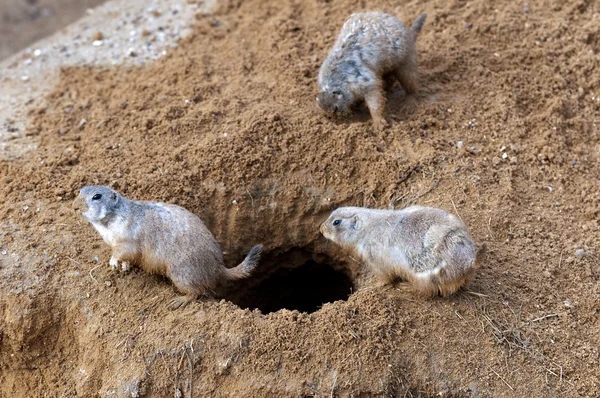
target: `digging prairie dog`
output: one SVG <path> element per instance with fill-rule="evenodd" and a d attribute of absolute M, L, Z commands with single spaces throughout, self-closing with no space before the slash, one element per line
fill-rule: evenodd
<path fill-rule="evenodd" d="M 463 222 L 455 216 L 437 208 L 413 206 L 400 210 L 385 210 L 354 207 L 344 207 L 336 209 L 320 227 L 322 234 L 328 239 L 351 251 L 362 259 L 383 284 L 400 277 L 408 281 L 417 297 L 429 297 L 439 294 L 443 296 L 452 294 L 469 281 L 476 264 L 478 250 L 471 239 Z"/>
<path fill-rule="evenodd" d="M 415 41 L 425 21 L 427 15 L 424 13 L 420 15 L 409 30 L 397 17 L 381 12 L 353 13 L 344 24 L 335 44 L 320 68 L 318 78 L 319 93 L 317 97 L 317 104 L 328 114 L 347 114 L 353 104 L 364 99 L 377 129 L 383 128 L 387 123 L 383 115 L 386 99 L 384 89 L 384 79 L 397 79 L 408 94 L 415 93 L 418 89 L 417 57 Z"/>
<path fill-rule="evenodd" d="M 199 217 L 181 207 L 170 204 L 128 200 L 116 191 L 104 186 L 86 186 L 80 190 L 75 206 L 100 234 L 106 243 L 114 249 L 109 264 L 114 269 L 118 269 L 120 264 L 123 270 L 128 270 L 131 263 L 136 264 L 148 272 L 168 277 L 179 291 L 185 294 L 172 300 L 169 304 L 169 309 L 175 309 L 186 305 L 200 296 L 214 292 L 215 288 L 225 281 L 241 279 L 249 276 L 258 263 L 263 245 L 254 246 L 241 264 L 234 268 L 229 269 L 224 266 L 222 252 L 218 243 Z"/>

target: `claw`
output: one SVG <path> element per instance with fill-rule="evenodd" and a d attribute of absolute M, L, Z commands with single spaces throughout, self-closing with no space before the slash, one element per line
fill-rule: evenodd
<path fill-rule="evenodd" d="M 170 301 L 167 307 L 170 310 L 175 310 L 180 308 L 184 308 L 191 302 L 195 300 L 195 298 L 190 296 L 178 296 Z"/>
<path fill-rule="evenodd" d="M 121 270 L 124 272 L 129 272 L 131 268 L 130 263 L 125 261 L 121 262 Z"/>

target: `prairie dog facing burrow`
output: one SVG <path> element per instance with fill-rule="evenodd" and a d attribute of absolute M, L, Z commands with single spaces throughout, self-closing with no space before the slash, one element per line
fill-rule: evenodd
<path fill-rule="evenodd" d="M 347 114 L 353 104 L 364 99 L 372 117 L 376 129 L 382 129 L 387 123 L 383 115 L 386 99 L 384 89 L 384 75 L 389 84 L 389 78 L 398 80 L 407 93 L 415 93 L 418 89 L 417 57 L 415 41 L 427 16 L 424 12 L 417 18 L 409 30 L 397 17 L 381 12 L 353 13 L 344 24 L 335 44 L 320 68 L 318 78 L 319 93 L 317 97 L 317 104 L 328 114 L 340 113 Z"/>
<path fill-rule="evenodd" d="M 148 272 L 168 277 L 179 291 L 185 294 L 172 300 L 169 304 L 169 309 L 175 309 L 186 305 L 200 296 L 212 294 L 218 286 L 227 281 L 241 279 L 249 276 L 258 263 L 263 245 L 254 246 L 241 264 L 234 268 L 228 269 L 224 265 L 221 249 L 217 241 L 198 216 L 176 205 L 160 203 L 130 200 L 108 187 L 102 186 L 86 186 L 80 190 L 75 206 L 100 234 L 106 243 L 114 249 L 109 264 L 114 269 L 118 269 L 119 263 L 124 271 L 129 270 L 130 264 L 136 264 Z"/>
<path fill-rule="evenodd" d="M 469 281 L 477 262 L 478 250 L 471 239 L 463 222 L 455 216 L 437 208 L 414 206 L 399 210 L 386 210 L 355 207 L 344 207 L 336 209 L 320 227 L 321 232 L 326 238 L 351 251 L 362 259 L 383 284 L 400 277 L 408 281 L 417 296 L 428 297 L 439 294 L 443 296 L 452 294 Z"/>

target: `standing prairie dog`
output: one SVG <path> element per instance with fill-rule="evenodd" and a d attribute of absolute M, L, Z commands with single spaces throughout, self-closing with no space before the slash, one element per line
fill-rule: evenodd
<path fill-rule="evenodd" d="M 428 297 L 439 294 L 443 296 L 452 294 L 469 281 L 476 263 L 478 251 L 470 237 L 464 224 L 460 219 L 440 209 L 428 207 L 412 206 L 401 210 L 384 210 L 353 207 L 344 207 L 336 209 L 320 227 L 322 234 L 328 239 L 353 252 L 360 257 L 383 283 L 391 282 L 398 276 L 408 281 L 417 296 Z"/>
<path fill-rule="evenodd" d="M 214 292 L 216 287 L 229 280 L 241 279 L 249 276 L 258 263 L 263 245 L 254 246 L 241 264 L 229 270 L 224 266 L 222 252 L 218 243 L 199 217 L 179 206 L 168 204 L 129 200 L 110 188 L 102 186 L 85 186 L 80 192 L 75 205 L 100 234 L 106 243 L 114 249 L 109 263 L 113 269 L 117 269 L 120 263 L 123 270 L 128 270 L 132 262 L 148 272 L 168 277 L 180 292 L 186 294 L 172 300 L 169 304 L 169 309 L 175 309 L 186 305 L 200 296 Z"/>
<path fill-rule="evenodd" d="M 387 123 L 383 115 L 386 99 L 384 89 L 384 77 L 398 80 L 407 93 L 415 93 L 418 89 L 417 57 L 415 41 L 427 16 L 424 12 L 420 15 L 409 30 L 397 17 L 381 12 L 353 13 L 344 24 L 334 46 L 320 68 L 318 78 L 319 93 L 317 97 L 317 103 L 328 114 L 338 113 L 347 114 L 354 103 L 364 99 L 370 111 L 376 129 L 382 129 Z"/>

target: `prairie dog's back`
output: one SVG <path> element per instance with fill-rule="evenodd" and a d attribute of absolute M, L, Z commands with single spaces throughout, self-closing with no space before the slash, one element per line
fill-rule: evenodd
<path fill-rule="evenodd" d="M 368 64 L 376 62 L 386 62 L 386 58 L 394 58 L 403 57 L 408 47 L 415 41 L 411 30 L 406 27 L 399 19 L 391 15 L 380 12 L 353 13 L 344 24 L 342 28 L 333 50 L 341 53 L 348 54 L 354 52 L 361 54 L 361 60 Z"/>
<path fill-rule="evenodd" d="M 386 210 L 355 207 L 344 207 L 336 209 L 320 227 L 322 233 L 325 237 L 346 248 L 355 252 L 381 280 L 388 282 L 400 277 L 409 281 L 417 294 L 422 296 L 443 295 L 451 294 L 468 282 L 476 264 L 477 250 L 467 231 L 466 227 L 460 219 L 440 209 L 428 207 L 413 206 L 400 210 Z"/>
<path fill-rule="evenodd" d="M 178 206 L 170 204 L 149 202 L 134 202 L 137 206 L 136 210 L 141 216 L 140 229 L 140 242 L 143 258 L 142 264 L 149 272 L 164 273 L 162 269 L 166 260 L 173 262 L 174 261 L 185 266 L 187 264 L 192 268 L 200 260 L 205 267 L 219 268 L 223 262 L 222 255 L 219 244 L 201 220 L 197 216 Z"/>
<path fill-rule="evenodd" d="M 463 267 L 469 267 L 475 258 L 476 249 L 468 234 L 466 227 L 462 221 L 453 215 L 437 208 L 412 206 L 401 210 L 396 210 L 353 208 L 360 217 L 360 226 L 356 234 L 357 240 L 352 245 L 359 255 L 383 264 L 395 259 L 404 264 L 412 273 L 426 272 L 446 264 L 454 265 L 456 259 L 445 259 L 445 254 L 452 253 L 467 258 L 466 262 L 462 261 L 456 266 Z"/>

